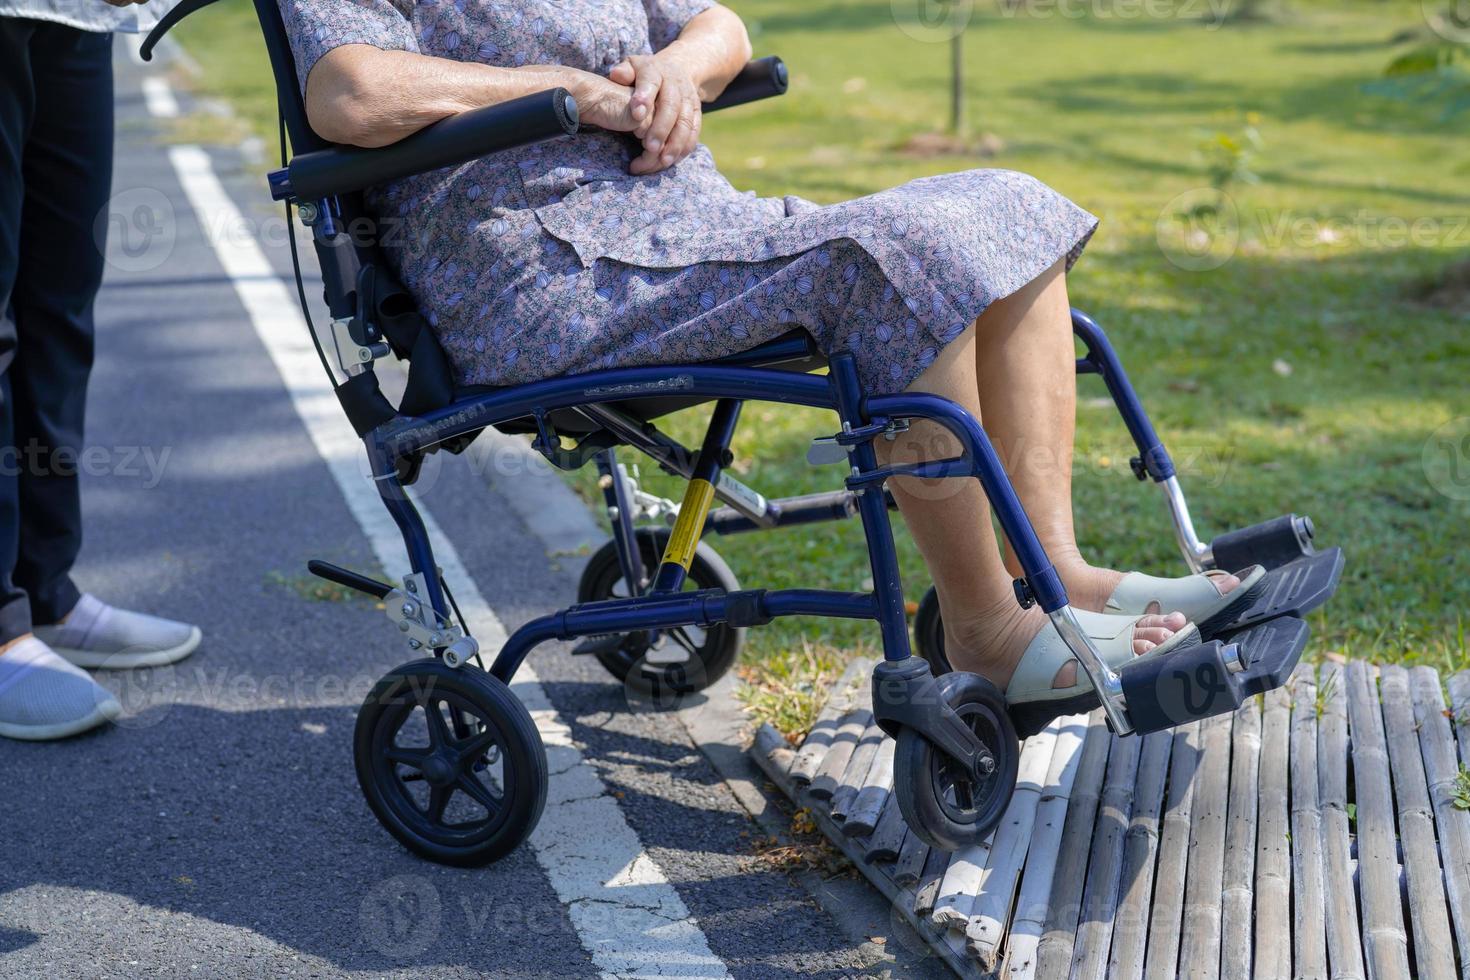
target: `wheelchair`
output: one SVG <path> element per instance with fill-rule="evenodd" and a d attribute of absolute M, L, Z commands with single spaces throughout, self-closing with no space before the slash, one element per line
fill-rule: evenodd
<path fill-rule="evenodd" d="M 735 662 L 745 629 L 796 615 L 872 620 L 880 630 L 883 656 L 872 675 L 874 719 L 895 742 L 895 791 L 907 825 L 929 844 L 949 851 L 983 840 L 999 822 L 1015 788 L 1020 740 L 1043 728 L 1045 719 L 1009 710 L 1001 691 L 981 677 L 949 670 L 934 590 L 920 604 L 912 649 L 884 483 L 894 477 L 978 479 L 1023 573 L 1014 585 L 1021 606 L 1039 605 L 1085 671 L 1095 692 L 1069 712 L 1100 706 L 1115 734 L 1140 734 L 1235 710 L 1248 697 L 1285 683 L 1308 639 L 1304 615 L 1332 597 L 1344 566 L 1340 548 L 1316 550 L 1312 521 L 1292 513 L 1203 542 L 1195 530 L 1174 466 L 1102 329 L 1083 313 L 1073 312 L 1074 331 L 1085 349 L 1076 372 L 1101 376 L 1137 448 L 1133 473 L 1161 488 L 1188 569 L 1267 567 L 1267 586 L 1228 622 L 1168 656 L 1112 669 L 1090 644 L 984 430 L 972 415 L 945 399 L 923 393 L 865 394 L 849 355 L 824 356 L 802 330 L 712 362 L 620 368 L 502 388 L 457 388 L 446 355 L 385 261 L 360 192 L 367 187 L 578 131 L 577 106 L 565 90 L 547 91 L 449 117 L 387 148 L 367 149 L 329 145 L 309 127 L 276 0 L 254 0 L 278 91 L 284 166 L 268 175 L 271 195 L 310 228 L 331 322 L 313 322 L 291 238 L 303 311 L 337 397 L 363 445 L 382 500 L 403 537 L 411 571 L 394 585 L 319 560 L 308 563 L 313 574 L 377 597 L 415 658 L 383 676 L 364 701 L 353 733 L 356 774 L 369 807 L 391 835 L 425 859 L 453 865 L 481 866 L 508 854 L 532 833 L 545 802 L 549 777 L 541 735 L 508 685 L 531 650 L 547 640 L 575 641 L 619 680 L 654 691 L 692 692 L 715 682 Z M 597 466 L 611 524 L 611 540 L 588 563 L 575 605 L 521 625 L 486 666 L 433 555 L 424 523 L 406 491 L 429 451 L 461 452 L 485 427 L 534 436 L 533 447 L 560 469 Z M 743 588 L 703 538 L 855 518 L 862 521 L 873 575 L 870 592 Z M 836 414 L 837 432 L 814 442 L 809 459 L 846 468 L 840 490 L 771 500 L 731 475 L 731 442 L 747 400 L 821 408 Z M 962 447 L 955 458 L 881 466 L 874 446 L 919 419 L 945 426 Z M 782 94 L 788 78 L 779 58 L 753 61 L 706 112 Z M 688 483 L 678 504 L 643 493 L 617 454 L 635 449 Z M 659 417 L 710 401 L 714 407 L 697 451 L 658 430 Z M 406 388 L 396 407 L 380 391 L 374 363 L 392 353 L 409 364 Z M 164 17 L 141 47 L 144 59 L 170 26 L 214 0 L 185 0 Z"/>

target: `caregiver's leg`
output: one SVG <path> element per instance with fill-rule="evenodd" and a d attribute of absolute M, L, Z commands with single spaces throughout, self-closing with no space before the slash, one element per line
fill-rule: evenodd
<path fill-rule="evenodd" d="M 928 566 L 939 595 L 948 655 L 957 668 L 982 673 L 1003 688 L 1032 638 L 1049 623 L 1038 608 L 1021 609 L 1014 596 L 1011 576 L 1002 561 L 985 496 L 976 479 L 919 480 L 901 477 L 889 482 L 904 518 Z M 980 418 L 981 408 L 976 389 L 976 330 L 973 326 L 945 348 L 909 389 L 947 397 Z M 932 422 L 916 422 L 908 432 L 899 434 L 893 442 L 878 440 L 879 454 L 895 463 L 951 457 L 959 452 L 958 442 L 948 432 Z M 1165 640 L 1185 622 L 1177 613 L 1173 618 L 1149 617 L 1135 632 L 1135 651 L 1140 653 Z M 1075 679 L 1075 663 L 1062 667 L 1054 683 L 1069 687 Z"/>
<path fill-rule="evenodd" d="M 1081 555 L 1075 539 L 1071 481 L 1076 411 L 1075 351 L 1063 262 L 1057 264 L 1010 296 L 991 304 L 977 322 L 977 383 L 986 428 L 1049 557 L 1057 568 L 1074 606 L 1100 612 L 1125 573 L 1089 565 Z M 1238 579 L 1226 576 L 1215 582 L 1223 594 L 1239 584 Z M 1013 576 L 1020 576 L 1020 564 L 1008 550 L 1005 565 Z"/>

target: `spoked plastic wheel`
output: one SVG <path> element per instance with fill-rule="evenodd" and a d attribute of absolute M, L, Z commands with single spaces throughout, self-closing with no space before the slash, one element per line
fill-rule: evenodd
<path fill-rule="evenodd" d="M 969 771 L 961 763 L 940 750 L 912 728 L 904 728 L 898 735 L 895 753 L 895 785 L 901 812 L 909 828 L 930 845 L 950 852 L 983 841 L 998 824 L 1014 792 L 1020 746 L 999 689 L 981 676 L 957 671 L 935 678 L 942 697 L 992 754 L 995 768 L 986 774 Z"/>
<path fill-rule="evenodd" d="M 408 848 L 429 860 L 450 865 L 480 866 L 500 858 L 520 844 L 534 828 L 544 807 L 548 781 L 546 757 L 541 737 L 525 707 L 501 681 L 473 667 L 451 668 L 433 658 L 406 663 L 384 676 L 371 691 L 358 714 L 354 745 L 356 773 L 367 802 L 381 823 Z"/>
<path fill-rule="evenodd" d="M 919 604 L 913 623 L 914 643 L 914 653 L 929 662 L 932 673 L 936 676 L 951 672 L 952 668 L 944 649 L 944 634 L 937 591 L 932 586 L 926 591 Z"/>
<path fill-rule="evenodd" d="M 705 628 L 689 626 L 659 631 L 642 631 L 588 638 L 598 660 L 610 673 L 631 688 L 645 694 L 683 694 L 704 689 L 722 677 L 737 660 L 746 631 L 721 623 Z M 624 578 L 614 541 L 607 543 L 593 555 L 582 575 L 579 587 L 579 603 L 629 597 L 633 594 Z M 686 590 L 705 589 L 739 590 L 738 580 L 723 560 L 711 547 L 699 542 L 685 584 Z M 670 531 L 643 527 L 636 532 L 643 566 L 650 579 L 660 562 Z"/>

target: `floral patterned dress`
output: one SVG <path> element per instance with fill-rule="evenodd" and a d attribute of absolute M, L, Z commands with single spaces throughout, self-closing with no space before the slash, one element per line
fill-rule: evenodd
<path fill-rule="evenodd" d="M 388 257 L 436 331 L 462 384 L 508 385 L 615 366 L 710 360 L 755 346 L 801 325 L 826 352 L 851 351 L 868 390 L 883 394 L 903 389 L 990 304 L 1029 282 L 1064 256 L 1071 266 L 1097 224 L 1093 217 L 1033 178 L 1006 170 L 976 170 L 921 179 L 856 200 L 822 207 L 794 196 L 764 199 L 731 187 L 704 146 L 670 169 L 647 177 L 629 175 L 630 143 L 624 137 L 589 131 L 374 188 L 366 200 L 379 216 L 404 222 Z M 661 49 L 711 0 L 279 0 L 303 87 L 318 58 L 337 46 L 354 43 L 504 67 L 555 63 L 605 74 L 627 56 Z"/>

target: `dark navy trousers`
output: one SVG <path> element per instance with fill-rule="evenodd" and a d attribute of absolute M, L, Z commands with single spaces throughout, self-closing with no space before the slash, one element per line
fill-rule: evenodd
<path fill-rule="evenodd" d="M 68 613 L 80 596 L 69 575 L 81 544 L 78 465 L 82 449 L 86 388 L 93 357 L 93 303 L 102 278 L 113 141 L 112 36 L 36 20 L 0 16 L 0 643 L 30 631 L 32 623 L 53 623 Z"/>

